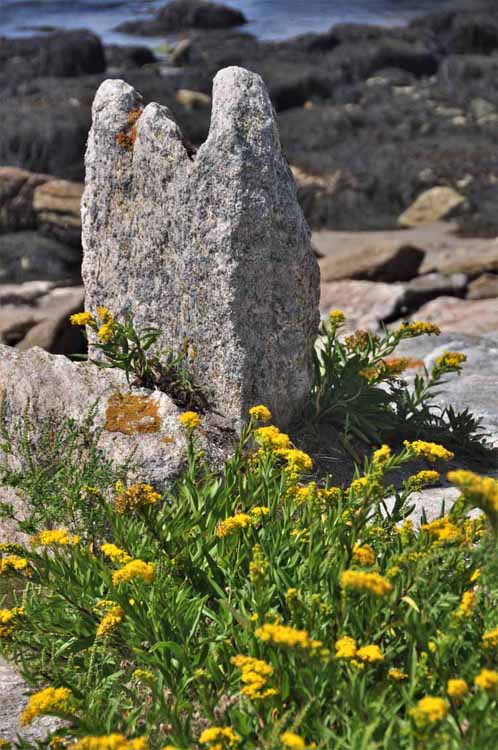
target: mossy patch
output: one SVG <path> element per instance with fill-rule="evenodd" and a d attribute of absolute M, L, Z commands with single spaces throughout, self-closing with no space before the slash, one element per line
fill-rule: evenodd
<path fill-rule="evenodd" d="M 159 416 L 157 403 L 149 396 L 144 396 L 132 394 L 122 394 L 118 392 L 111 395 L 107 405 L 105 426 L 108 432 L 119 432 L 129 435 L 140 433 L 155 433 L 159 431 L 161 422 Z"/>

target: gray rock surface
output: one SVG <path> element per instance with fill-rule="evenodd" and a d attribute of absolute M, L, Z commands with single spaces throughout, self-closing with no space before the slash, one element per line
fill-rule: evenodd
<path fill-rule="evenodd" d="M 158 344 L 178 350 L 187 338 L 198 350 L 191 367 L 198 379 L 211 393 L 215 408 L 234 423 L 240 423 L 250 406 L 265 401 L 280 425 L 286 425 L 300 409 L 309 389 L 312 349 L 318 326 L 319 269 L 311 250 L 309 231 L 296 198 L 296 187 L 281 148 L 271 103 L 260 76 L 232 66 L 219 72 L 214 80 L 212 119 L 208 138 L 195 155 L 187 148 L 169 110 L 154 103 L 142 109 L 141 96 L 121 80 L 104 81 L 96 96 L 86 158 L 86 186 L 82 204 L 84 261 L 83 266 L 87 310 L 94 311 L 97 305 L 107 305 L 119 318 L 132 311 L 138 325 L 155 325 L 164 332 Z"/>
<path fill-rule="evenodd" d="M 20 231 L 11 233 L 0 234 L 0 283 L 21 283 L 34 280 L 77 281 L 79 277 L 80 251 L 67 246 L 52 238 L 44 236 L 34 231 Z"/>
<path fill-rule="evenodd" d="M 396 351 L 396 355 L 409 357 L 415 361 L 421 360 L 429 370 L 445 351 L 460 351 L 468 357 L 460 375 L 454 374 L 445 377 L 445 384 L 438 389 L 437 403 L 443 405 L 453 405 L 457 410 L 461 411 L 467 408 L 481 418 L 484 430 L 489 434 L 489 440 L 498 447 L 498 337 L 495 331 L 494 335 L 480 336 L 457 333 L 444 333 L 437 337 L 421 337 L 403 342 Z"/>
<path fill-rule="evenodd" d="M 46 418 L 56 421 L 69 416 L 81 424 L 96 403 L 95 427 L 103 430 L 100 444 L 109 459 L 121 465 L 132 459 L 131 478 L 152 483 L 158 487 L 164 486 L 179 474 L 185 462 L 185 433 L 178 421 L 180 411 L 165 393 L 143 389 L 129 389 L 123 372 L 119 370 L 101 369 L 90 363 L 75 363 L 63 356 L 52 355 L 38 348 L 23 352 L 0 345 L 0 391 L 6 425 L 17 424 L 27 410 L 36 425 Z M 231 433 L 206 417 L 198 434 L 208 460 L 214 464 L 222 460 L 231 443 Z"/>

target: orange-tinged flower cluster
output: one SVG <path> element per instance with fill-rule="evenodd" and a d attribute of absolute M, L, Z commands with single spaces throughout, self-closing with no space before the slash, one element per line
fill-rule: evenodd
<path fill-rule="evenodd" d="M 138 483 L 125 488 L 122 483 L 118 482 L 116 486 L 117 493 L 115 497 L 115 509 L 118 514 L 123 514 L 127 512 L 133 512 L 139 508 L 155 504 L 160 501 L 161 497 L 160 493 L 154 491 L 153 487 L 148 484 Z"/>
<path fill-rule="evenodd" d="M 373 549 L 370 545 L 366 544 L 362 545 L 356 544 L 353 548 L 353 558 L 355 562 L 362 566 L 366 567 L 374 565 L 375 561 L 375 553 Z"/>

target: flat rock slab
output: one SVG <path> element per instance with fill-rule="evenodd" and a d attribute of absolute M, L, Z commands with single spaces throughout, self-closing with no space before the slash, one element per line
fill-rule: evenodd
<path fill-rule="evenodd" d="M 471 334 L 494 334 L 498 329 L 498 298 L 478 300 L 466 300 L 445 296 L 441 296 L 423 305 L 411 319 L 421 320 L 432 322 L 441 328 L 443 332 L 455 332 Z"/>
<path fill-rule="evenodd" d="M 444 219 L 452 214 L 465 203 L 465 198 L 453 189 L 445 186 L 435 187 L 422 193 L 415 201 L 399 218 L 398 222 L 400 226 L 409 228 L 432 223 L 439 220 Z"/>
<path fill-rule="evenodd" d="M 389 284 L 385 283 L 356 280 L 344 280 L 325 283 L 321 284 L 321 298 L 320 305 L 322 314 L 326 315 L 333 309 L 340 309 L 346 314 L 346 331 L 353 331 L 359 328 L 377 330 L 381 322 L 391 319 L 402 303 L 405 296 L 404 286 L 399 283 Z"/>
<path fill-rule="evenodd" d="M 32 741 L 44 738 L 58 727 L 57 720 L 52 717 L 43 717 L 35 719 L 29 727 L 21 728 L 19 722 L 21 714 L 27 702 L 27 695 L 28 687 L 16 670 L 0 657 L 0 740 L 14 741 L 18 736 L 27 741 Z"/>
<path fill-rule="evenodd" d="M 90 363 L 75 364 L 63 356 L 52 355 L 38 348 L 22 352 L 0 345 L 0 391 L 2 395 L 4 415 L 7 426 L 19 423 L 27 408 L 36 425 L 44 419 L 59 420 L 70 417 L 81 424 L 95 406 L 95 427 L 103 429 L 100 444 L 108 458 L 121 465 L 131 460 L 130 477 L 138 481 L 146 481 L 160 488 L 165 486 L 177 476 L 185 464 L 185 433 L 178 421 L 180 410 L 166 394 L 145 389 L 129 389 L 124 373 L 120 370 L 102 369 Z M 213 424 L 213 418 L 205 418 L 199 436 L 208 460 L 216 464 L 222 460 L 231 445 L 232 434 L 226 430 L 226 425 Z"/>

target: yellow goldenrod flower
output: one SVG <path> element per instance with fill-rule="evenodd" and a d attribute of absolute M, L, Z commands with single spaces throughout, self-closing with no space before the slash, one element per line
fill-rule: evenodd
<path fill-rule="evenodd" d="M 336 309 L 329 312 L 329 320 L 332 325 L 337 326 L 341 325 L 345 322 L 346 318 L 345 314 L 342 310 Z"/>
<path fill-rule="evenodd" d="M 465 499 L 470 506 L 480 508 L 485 511 L 493 524 L 496 525 L 498 521 L 498 481 L 490 477 L 480 476 L 470 471 L 462 470 L 448 472 L 448 480 L 453 484 L 459 487 Z"/>
<path fill-rule="evenodd" d="M 395 681 L 402 681 L 408 679 L 408 674 L 405 672 L 397 668 L 390 668 L 388 672 L 388 677 L 391 679 Z"/>
<path fill-rule="evenodd" d="M 191 411 L 187 411 L 179 415 L 179 421 L 188 431 L 192 431 L 200 425 L 201 421 L 199 416 L 197 412 Z"/>
<path fill-rule="evenodd" d="M 63 546 L 68 545 L 77 545 L 80 541 L 80 536 L 70 534 L 67 530 L 61 529 L 57 529 L 53 530 L 44 530 L 35 535 L 31 539 L 32 546 L 46 546 L 59 545 Z"/>
<path fill-rule="evenodd" d="M 375 554 L 373 548 L 367 544 L 363 545 L 355 544 L 353 550 L 353 557 L 354 561 L 361 565 L 366 567 L 374 565 L 375 561 Z"/>
<path fill-rule="evenodd" d="M 99 638 L 106 636 L 111 632 L 116 629 L 123 620 L 125 612 L 120 606 L 115 606 L 106 613 L 99 625 L 96 632 L 96 637 Z"/>
<path fill-rule="evenodd" d="M 87 736 L 82 738 L 70 746 L 69 750 L 147 750 L 148 744 L 146 737 L 130 740 L 118 733 L 114 734 L 99 736 Z"/>
<path fill-rule="evenodd" d="M 410 709 L 410 714 L 418 726 L 423 726 L 430 723 L 435 723 L 444 720 L 448 713 L 448 705 L 446 701 L 439 697 L 427 696 L 418 701 L 416 708 Z"/>
<path fill-rule="evenodd" d="M 83 312 L 81 313 L 77 313 L 70 316 L 70 321 L 72 325 L 82 326 L 89 325 L 96 328 L 96 322 L 94 317 L 91 313 L 87 312 Z"/>
<path fill-rule="evenodd" d="M 298 647 L 304 649 L 311 648 L 312 643 L 306 630 L 299 630 L 292 627 L 278 624 L 265 623 L 254 631 L 257 638 L 271 645 L 292 648 Z"/>
<path fill-rule="evenodd" d="M 17 607 L 10 609 L 0 609 L 0 638 L 9 638 L 14 632 L 19 620 L 24 616 L 25 612 L 24 607 Z"/>
<path fill-rule="evenodd" d="M 484 633 L 482 637 L 482 644 L 485 649 L 496 648 L 498 645 L 498 627 Z"/>
<path fill-rule="evenodd" d="M 400 332 L 409 334 L 411 337 L 415 337 L 423 335 L 439 335 L 440 331 L 439 327 L 431 323 L 418 321 L 416 322 L 404 323 L 400 326 L 399 331 Z"/>
<path fill-rule="evenodd" d="M 147 563 L 139 559 L 127 563 L 123 568 L 122 568 L 114 572 L 112 576 L 112 581 L 114 585 L 117 585 L 138 578 L 142 579 L 146 583 L 148 584 L 152 582 L 154 575 L 154 563 Z"/>
<path fill-rule="evenodd" d="M 110 321 L 101 325 L 97 331 L 97 335 L 100 342 L 105 344 L 110 342 L 116 330 L 116 325 L 114 321 Z"/>
<path fill-rule="evenodd" d="M 254 506 L 248 511 L 252 521 L 258 523 L 264 518 L 269 515 L 269 508 L 265 506 Z"/>
<path fill-rule="evenodd" d="M 352 481 L 349 489 L 355 493 L 360 491 L 368 487 L 369 482 L 367 477 L 361 477 Z"/>
<path fill-rule="evenodd" d="M 241 529 L 244 529 L 251 525 L 251 516 L 244 513 L 239 513 L 224 520 L 218 523 L 215 533 L 220 538 L 231 535 Z"/>
<path fill-rule="evenodd" d="M 379 574 L 374 572 L 365 572 L 353 570 L 345 570 L 341 575 L 340 583 L 343 588 L 351 588 L 359 591 L 372 593 L 377 596 L 384 596 L 392 591 L 392 584 L 385 578 Z"/>
<path fill-rule="evenodd" d="M 416 474 L 409 477 L 407 481 L 407 484 L 412 491 L 417 491 L 430 484 L 436 483 L 440 480 L 440 476 L 439 472 L 432 470 L 422 470 Z"/>
<path fill-rule="evenodd" d="M 282 432 L 275 426 L 270 426 L 258 428 L 254 433 L 254 437 L 258 445 L 265 449 L 270 451 L 291 449 L 292 445 L 289 436 Z"/>
<path fill-rule="evenodd" d="M 392 455 L 391 448 L 385 444 L 374 452 L 372 462 L 374 466 L 382 467 L 388 462 Z"/>
<path fill-rule="evenodd" d="M 283 448 L 281 449 L 276 449 L 275 454 L 282 458 L 287 464 L 287 470 L 291 477 L 296 477 L 302 474 L 302 473 L 311 471 L 313 467 L 313 462 L 310 456 L 303 451 L 293 448 L 289 449 Z"/>
<path fill-rule="evenodd" d="M 271 411 L 265 406 L 261 404 L 249 409 L 249 415 L 255 420 L 261 422 L 269 422 L 272 417 Z"/>
<path fill-rule="evenodd" d="M 105 543 L 101 545 L 101 550 L 104 555 L 114 562 L 124 565 L 132 561 L 133 558 L 123 550 L 111 543 Z"/>
<path fill-rule="evenodd" d="M 0 576 L 7 574 L 10 572 L 19 573 L 27 577 L 32 576 L 32 570 L 29 565 L 29 561 L 27 559 L 16 554 L 12 554 L 2 557 L 0 560 Z"/>
<path fill-rule="evenodd" d="M 241 655 L 231 658 L 231 663 L 241 670 L 241 681 L 245 684 L 240 693 L 252 700 L 264 700 L 277 694 L 279 692 L 274 688 L 268 686 L 268 679 L 272 676 L 274 671 L 272 667 L 264 661 Z"/>
<path fill-rule="evenodd" d="M 253 548 L 252 553 L 252 559 L 249 565 L 249 577 L 252 584 L 256 587 L 261 587 L 265 581 L 265 575 L 269 565 L 260 545 L 256 544 Z"/>
<path fill-rule="evenodd" d="M 455 618 L 461 619 L 470 616 L 474 608 L 476 599 L 476 594 L 472 591 L 467 591 L 463 593 L 460 605 L 459 606 L 455 613 Z"/>
<path fill-rule="evenodd" d="M 23 727 L 30 724 L 35 717 L 50 714 L 62 714 L 66 715 L 74 712 L 74 707 L 72 699 L 72 693 L 70 689 L 61 687 L 60 688 L 48 687 L 31 696 L 26 707 L 22 713 L 20 722 Z"/>
<path fill-rule="evenodd" d="M 475 685 L 480 688 L 489 691 L 494 691 L 498 689 L 498 672 L 494 670 L 483 668 L 477 676 L 475 677 L 474 682 Z"/>
<path fill-rule="evenodd" d="M 476 569 L 472 574 L 470 578 L 470 582 L 474 582 L 478 580 L 481 574 L 481 573 L 480 569 Z"/>
<path fill-rule="evenodd" d="M 448 516 L 446 516 L 426 524 L 421 525 L 421 529 L 437 539 L 438 542 L 442 543 L 449 542 L 449 543 L 461 541 L 462 535 L 462 531 L 454 524 L 450 520 Z"/>
<path fill-rule="evenodd" d="M 0 750 L 10 750 L 10 749 L 12 746 L 10 741 L 2 739 L 0 739 Z"/>
<path fill-rule="evenodd" d="M 200 744 L 210 745 L 209 750 L 225 750 L 225 748 L 235 748 L 241 738 L 231 727 L 210 727 L 202 732 L 199 738 Z"/>
<path fill-rule="evenodd" d="M 298 735 L 289 731 L 285 731 L 280 737 L 280 739 L 283 744 L 283 750 L 306 750 L 306 745 L 304 740 Z"/>
<path fill-rule="evenodd" d="M 342 658 L 347 659 L 356 657 L 357 650 L 356 641 L 352 638 L 348 636 L 344 636 L 335 642 L 335 654 L 336 658 Z"/>
<path fill-rule="evenodd" d="M 467 682 L 463 679 L 459 678 L 448 679 L 447 688 L 447 692 L 450 697 L 458 700 L 464 697 L 467 693 L 469 689 Z"/>
<path fill-rule="evenodd" d="M 445 369 L 459 371 L 462 369 L 462 364 L 466 362 L 467 358 L 465 354 L 458 352 L 452 352 L 446 351 L 438 358 L 436 362 L 436 366 L 441 369 Z"/>
<path fill-rule="evenodd" d="M 143 506 L 152 505 L 160 501 L 161 497 L 160 493 L 154 491 L 152 486 L 148 484 L 136 483 L 125 489 L 121 483 L 118 483 L 117 488 L 119 491 L 115 498 L 115 509 L 118 514 L 123 514 L 130 511 L 134 511 Z"/>
<path fill-rule="evenodd" d="M 377 645 L 367 645 L 357 650 L 356 656 L 362 661 L 368 663 L 383 662 L 385 657 L 380 649 Z"/>
<path fill-rule="evenodd" d="M 114 317 L 107 307 L 103 306 L 97 306 L 96 311 L 97 315 L 102 322 L 103 323 L 107 323 L 114 322 Z"/>
<path fill-rule="evenodd" d="M 453 458 L 454 454 L 438 444 L 419 440 L 417 440 L 412 442 L 404 441 L 404 446 L 418 457 L 424 458 L 430 462 L 434 462 L 438 460 L 449 460 Z"/>
<path fill-rule="evenodd" d="M 409 359 L 402 357 L 392 357 L 388 359 L 381 362 L 382 368 L 379 372 L 384 378 L 390 378 L 394 376 L 398 375 L 404 372 L 407 368 L 409 364 Z"/>

